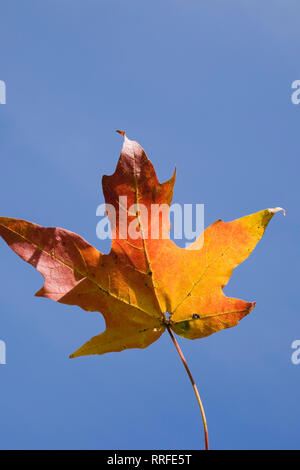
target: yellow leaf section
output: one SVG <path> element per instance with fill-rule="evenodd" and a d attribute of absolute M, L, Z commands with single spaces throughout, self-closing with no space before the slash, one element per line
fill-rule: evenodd
<path fill-rule="evenodd" d="M 226 297 L 221 289 L 227 284 L 233 269 L 247 258 L 263 235 L 268 224 L 275 213 L 282 209 L 268 209 L 249 215 L 228 223 L 219 220 L 206 229 L 204 233 L 204 245 L 203 238 L 197 241 L 185 251 L 188 255 L 188 264 L 191 270 L 187 280 L 183 281 L 185 293 L 170 313 L 171 317 L 170 325 L 174 332 L 186 338 L 193 339 L 204 337 L 222 329 L 234 326 L 255 307 L 255 303 Z M 196 249 L 199 243 L 203 246 L 200 250 Z"/>
<path fill-rule="evenodd" d="M 118 352 L 132 348 L 145 348 L 157 340 L 166 329 L 160 323 L 153 329 L 153 323 L 150 323 L 148 318 L 143 321 L 142 315 L 139 323 L 135 323 L 130 320 L 130 316 L 126 315 L 123 315 L 119 317 L 118 325 L 113 325 L 109 319 L 106 322 L 106 329 L 103 333 L 92 338 L 80 348 L 72 354 L 71 353 L 70 358 L 94 354 L 100 355 L 109 352 Z"/>

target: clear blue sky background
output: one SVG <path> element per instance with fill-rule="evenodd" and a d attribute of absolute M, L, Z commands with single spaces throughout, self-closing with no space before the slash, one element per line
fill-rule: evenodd
<path fill-rule="evenodd" d="M 256 310 L 236 327 L 197 341 L 179 339 L 200 389 L 208 418 L 211 446 L 215 449 L 299 448 L 300 417 L 299 408 L 300 367 L 291 363 L 291 341 L 300 339 L 299 302 L 299 144 L 300 107 L 291 103 L 291 83 L 300 77 L 300 57 L 299 2 L 290 0 L 273 1 L 153 0 L 63 0 L 39 1 L 5 0 L 0 5 L 0 79 L 7 83 L 7 105 L 0 105 L 1 215 L 26 219 L 47 226 L 59 226 L 77 232 L 105 253 L 110 245 L 96 238 L 96 206 L 102 202 L 101 175 L 113 173 L 123 140 L 115 132 L 116 128 L 126 129 L 130 137 L 140 141 L 154 163 L 161 181 L 170 177 L 176 163 L 178 171 L 174 202 L 205 203 L 205 226 L 220 218 L 231 220 L 267 207 L 284 206 L 288 216 L 275 215 L 264 237 L 249 259 L 235 270 L 225 294 L 257 302 Z M 68 360 L 68 355 L 103 329 L 102 315 L 32 297 L 42 284 L 42 277 L 30 266 L 24 263 L 1 242 L 0 299 L 0 338 L 7 342 L 7 365 L 0 365 L 0 448 L 140 449 L 197 448 L 203 445 L 201 421 L 192 389 L 167 334 L 147 349 Z"/>

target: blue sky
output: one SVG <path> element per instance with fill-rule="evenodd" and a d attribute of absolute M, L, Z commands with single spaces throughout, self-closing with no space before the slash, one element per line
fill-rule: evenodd
<path fill-rule="evenodd" d="M 206 409 L 211 445 L 215 449 L 282 449 L 299 448 L 300 415 L 299 410 L 300 365 L 291 364 L 291 343 L 300 337 L 299 304 L 299 135 L 300 107 L 291 103 L 291 83 L 300 78 L 299 45 L 299 3 L 291 0 L 241 1 L 154 0 L 150 2 L 111 0 L 65 0 L 37 1 L 7 0 L 0 3 L 0 77 L 7 85 L 7 105 L 0 105 L 1 190 L 0 215 L 22 218 L 47 226 L 58 226 L 77 232 L 102 251 L 108 252 L 109 244 L 96 238 L 96 207 L 103 202 L 101 175 L 113 173 L 123 140 L 114 131 L 125 128 L 129 137 L 140 141 L 153 162 L 161 181 L 169 178 L 177 165 L 174 203 L 205 203 L 205 226 L 220 218 L 227 221 L 267 207 L 285 206 L 288 216 L 276 215 L 259 245 L 246 262 L 236 269 L 224 293 L 257 303 L 256 309 L 237 326 L 196 342 L 178 338 L 197 382 Z M 1 243 L 0 302 L 0 339 L 7 343 L 7 365 L 0 365 L 0 447 L 4 449 L 196 449 L 204 445 L 199 411 L 185 373 L 167 334 L 147 349 L 68 360 L 68 355 L 105 327 L 101 315 L 32 296 L 42 285 L 42 277 Z"/>

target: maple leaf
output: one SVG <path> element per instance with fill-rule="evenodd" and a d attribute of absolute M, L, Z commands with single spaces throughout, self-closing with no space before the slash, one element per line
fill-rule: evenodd
<path fill-rule="evenodd" d="M 172 199 L 175 175 L 167 182 L 160 184 L 152 164 L 139 144 L 128 139 L 124 133 L 124 143 L 115 173 L 110 176 L 103 176 L 103 190 L 106 203 L 114 207 L 117 217 L 113 219 L 108 212 L 114 237 L 112 241 L 111 252 L 107 255 L 101 253 L 78 235 L 62 228 L 47 228 L 22 220 L 0 217 L 0 234 L 6 242 L 21 258 L 35 267 L 44 276 L 45 284 L 35 295 L 70 305 L 77 305 L 85 310 L 101 312 L 105 319 L 106 329 L 103 333 L 92 338 L 74 353 L 70 357 L 119 351 L 130 348 L 144 348 L 158 339 L 168 326 L 178 335 L 191 339 L 204 337 L 225 328 L 233 327 L 254 308 L 255 303 L 226 297 L 222 289 L 227 283 L 235 267 L 246 259 L 262 236 L 271 218 L 280 208 L 263 210 L 228 223 L 219 220 L 206 229 L 194 244 L 186 249 L 180 248 L 171 240 L 165 237 L 166 227 L 158 227 L 156 238 L 145 237 L 143 227 L 153 230 L 153 219 L 151 215 L 151 206 L 165 204 L 169 207 Z M 135 224 L 134 236 L 118 237 L 122 215 L 127 217 L 128 224 Z M 127 206 L 120 205 L 120 196 L 126 199 Z M 146 207 L 149 212 L 141 211 L 140 207 Z M 128 210 L 134 206 L 134 212 Z"/>
<path fill-rule="evenodd" d="M 81 306 L 84 310 L 102 312 L 107 327 L 104 332 L 92 338 L 69 357 L 74 357 L 120 351 L 129 348 L 145 348 L 158 339 L 166 329 L 169 333 L 190 378 L 200 407 L 204 426 L 206 450 L 208 446 L 207 425 L 203 407 L 198 391 L 180 348 L 172 332 L 189 339 L 201 338 L 226 328 L 233 327 L 254 308 L 255 303 L 224 296 L 223 289 L 231 276 L 233 269 L 247 258 L 263 235 L 270 220 L 282 208 L 266 209 L 227 223 L 219 220 L 206 229 L 190 247 L 184 249 L 177 246 L 168 236 L 170 225 L 168 218 L 160 218 L 160 208 L 169 209 L 172 200 L 175 172 L 170 180 L 164 183 L 159 183 L 153 166 L 138 143 L 127 138 L 124 132 L 118 130 L 124 137 L 124 143 L 116 170 L 112 175 L 103 177 L 103 190 L 113 238 L 110 254 L 103 254 L 78 235 L 62 228 L 47 228 L 19 219 L 0 217 L 0 234 L 6 242 L 21 258 L 35 267 L 44 277 L 44 286 L 35 294 L 64 304 Z"/>

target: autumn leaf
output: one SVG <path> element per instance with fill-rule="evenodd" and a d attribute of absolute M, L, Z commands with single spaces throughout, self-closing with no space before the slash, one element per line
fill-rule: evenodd
<path fill-rule="evenodd" d="M 59 228 L 45 228 L 26 221 L 0 217 L 0 234 L 10 247 L 25 261 L 31 264 L 44 276 L 45 284 L 36 294 L 69 305 L 77 305 L 88 311 L 100 311 L 106 320 L 106 331 L 92 339 L 74 353 L 71 357 L 117 351 L 129 348 L 144 348 L 159 338 L 168 323 L 177 334 L 192 339 L 204 337 L 225 328 L 234 326 L 255 307 L 255 303 L 226 297 L 221 289 L 227 284 L 234 268 L 246 259 L 262 236 L 271 218 L 280 208 L 264 210 L 227 223 L 220 220 L 211 225 L 204 233 L 204 244 L 197 250 L 197 244 L 202 244 L 203 235 L 187 249 L 179 248 L 171 239 L 164 239 L 159 229 L 159 237 L 117 238 L 119 227 L 111 222 L 115 237 L 112 242 L 111 252 L 105 256 L 76 234 Z M 122 211 L 128 213 L 128 208 L 136 205 L 136 212 L 128 215 L 128 224 L 133 222 L 142 233 L 144 224 L 151 228 L 151 205 L 171 204 L 175 175 L 165 183 L 159 184 L 154 168 L 141 146 L 125 136 L 123 147 L 115 173 L 110 176 L 103 176 L 103 189 L 106 202 L 115 208 L 118 222 Z M 142 205 L 148 209 L 147 224 L 138 210 Z M 119 196 L 127 197 L 127 207 L 120 207 Z"/>
<path fill-rule="evenodd" d="M 153 218 L 152 210 L 162 207 L 169 209 L 172 199 L 175 174 L 165 183 L 159 183 L 153 166 L 139 143 L 129 140 L 123 132 L 124 138 L 123 148 L 114 174 L 103 177 L 103 189 L 113 237 L 110 254 L 103 254 L 75 233 L 59 228 L 47 228 L 22 220 L 0 217 L 0 234 L 9 246 L 24 260 L 36 268 L 44 277 L 44 286 L 35 294 L 68 305 L 76 305 L 87 311 L 101 312 L 105 319 L 106 327 L 104 332 L 92 338 L 70 356 L 74 357 L 118 351 L 130 348 L 145 348 L 158 339 L 167 328 L 174 341 L 173 331 L 180 336 L 191 339 L 201 338 L 226 328 L 232 327 L 253 310 L 255 303 L 224 296 L 223 289 L 231 276 L 233 269 L 247 258 L 263 235 L 268 224 L 273 216 L 281 208 L 267 209 L 227 223 L 219 220 L 213 224 L 187 249 L 179 248 L 168 236 L 170 225 L 167 219 Z"/>

